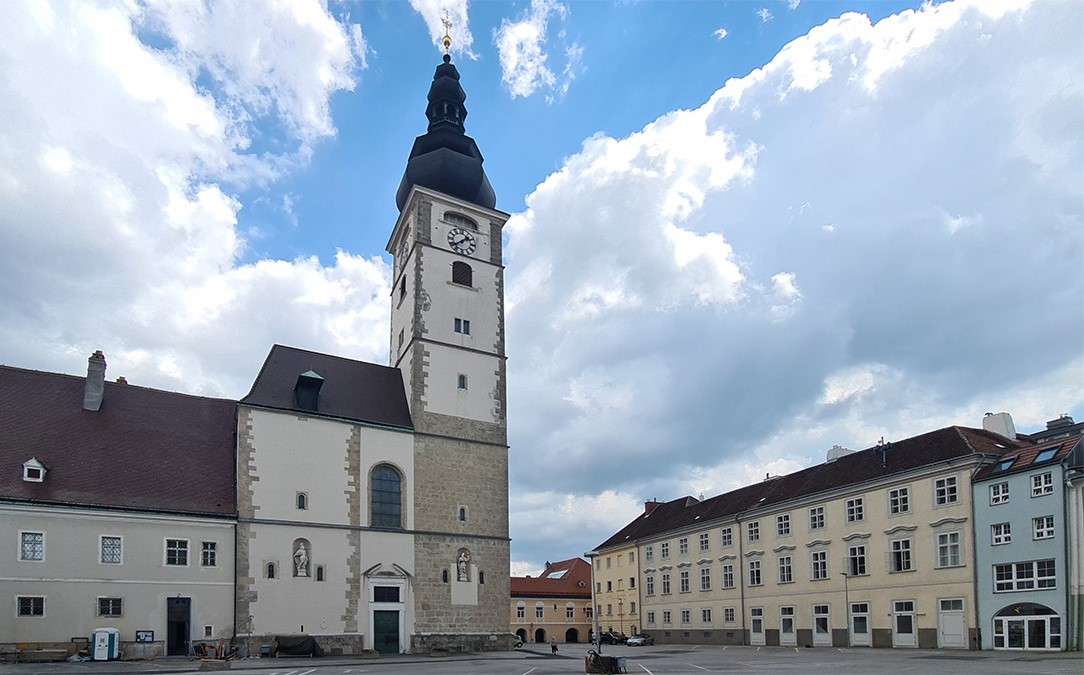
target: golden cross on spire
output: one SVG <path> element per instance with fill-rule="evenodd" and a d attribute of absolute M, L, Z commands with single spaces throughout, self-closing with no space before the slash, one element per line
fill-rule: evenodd
<path fill-rule="evenodd" d="M 452 41 L 450 34 L 450 30 L 452 26 L 452 23 L 446 11 L 441 20 L 445 28 L 445 34 L 442 39 L 442 42 L 445 54 L 449 54 L 449 52 Z"/>

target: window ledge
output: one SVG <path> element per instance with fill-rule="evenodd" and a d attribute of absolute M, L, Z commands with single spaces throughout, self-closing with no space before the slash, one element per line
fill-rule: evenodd
<path fill-rule="evenodd" d="M 903 574 L 912 573 L 917 571 L 917 569 L 913 568 L 912 569 L 902 570 L 890 570 L 889 573 L 892 574 Z"/>
<path fill-rule="evenodd" d="M 451 281 L 447 281 L 447 285 L 465 290 L 468 290 L 476 293 L 480 292 L 480 288 L 466 285 Z"/>

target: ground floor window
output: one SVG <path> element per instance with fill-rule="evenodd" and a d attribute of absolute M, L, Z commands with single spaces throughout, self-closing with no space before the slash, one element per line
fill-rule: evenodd
<path fill-rule="evenodd" d="M 994 649 L 1020 650 L 1061 650 L 1062 644 L 1061 617 L 1048 607 L 1035 603 L 1019 603 L 1000 610 L 994 617 L 993 639 Z"/>
<path fill-rule="evenodd" d="M 122 616 L 122 599 L 113 597 L 100 597 L 98 600 L 98 615 L 104 617 L 118 617 Z"/>
<path fill-rule="evenodd" d="M 45 598 L 41 596 L 18 596 L 17 601 L 19 617 L 40 617 L 44 616 L 44 604 Z"/>

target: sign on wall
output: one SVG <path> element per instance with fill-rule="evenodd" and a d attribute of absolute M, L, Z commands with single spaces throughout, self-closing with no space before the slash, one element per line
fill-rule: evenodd
<path fill-rule="evenodd" d="M 135 640 L 138 643 L 149 643 L 154 642 L 154 630 L 137 630 L 135 634 L 136 635 Z"/>

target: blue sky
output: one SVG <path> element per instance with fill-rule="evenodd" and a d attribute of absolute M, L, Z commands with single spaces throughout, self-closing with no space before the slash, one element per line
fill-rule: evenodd
<path fill-rule="evenodd" d="M 470 6 L 470 20 L 477 59 L 457 55 L 455 61 L 468 95 L 468 131 L 479 143 L 502 210 L 513 212 L 523 209 L 525 196 L 593 133 L 622 137 L 672 109 L 697 106 L 728 77 L 741 76 L 768 61 L 784 44 L 830 18 L 852 10 L 879 19 L 918 2 L 804 2 L 792 11 L 784 1 L 760 2 L 571 2 L 567 18 L 551 26 L 550 32 L 565 31 L 565 39 L 551 38 L 559 46 L 578 44 L 585 49 L 580 69 L 566 96 L 551 104 L 542 93 L 514 98 L 501 83 L 501 68 L 492 37 L 502 20 L 521 16 L 529 3 L 480 2 Z M 424 132 L 425 94 L 439 57 L 421 17 L 405 2 L 369 2 L 331 7 L 364 25 L 370 66 L 358 76 L 355 90 L 335 94 L 330 101 L 338 137 L 319 143 L 309 164 L 271 187 L 242 192 L 247 203 L 239 216 L 242 228 L 257 227 L 267 235 L 253 240 L 247 259 L 316 254 L 329 261 L 339 247 L 362 253 L 381 253 L 396 215 L 394 196 L 413 138 Z M 755 13 L 765 7 L 773 17 L 766 23 Z M 292 215 L 282 209 L 286 195 L 293 204 Z M 720 41 L 713 32 L 722 26 L 729 34 Z M 559 52 L 550 55 L 560 68 L 565 62 Z"/>
<path fill-rule="evenodd" d="M 105 350 L 111 375 L 142 385 L 214 396 L 243 397 L 272 343 L 292 345 L 379 363 L 387 362 L 390 268 L 382 249 L 396 216 L 394 197 L 413 138 L 424 130 L 424 99 L 438 56 L 441 9 L 457 17 L 455 57 L 468 97 L 467 127 L 483 151 L 500 208 L 511 214 L 505 231 L 512 569 L 521 573 L 588 550 L 638 513 L 644 498 L 711 494 L 817 463 L 834 444 L 856 449 L 954 424 L 978 427 L 986 411 L 1008 411 L 1025 432 L 1064 412 L 1084 417 L 1084 195 L 1084 52 L 1078 47 L 1084 16 L 1072 0 L 961 0 L 932 4 L 800 2 L 698 3 L 413 0 L 409 3 L 103 1 L 99 3 L 0 2 L 0 288 L 0 363 L 81 375 L 91 351 Z"/>

